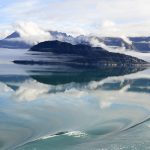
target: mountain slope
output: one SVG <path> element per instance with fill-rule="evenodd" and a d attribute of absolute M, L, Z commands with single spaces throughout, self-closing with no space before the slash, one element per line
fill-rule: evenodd
<path fill-rule="evenodd" d="M 80 44 L 84 44 L 89 45 L 95 47 L 95 46 L 107 48 L 115 49 L 124 50 L 130 50 L 142 52 L 150 52 L 150 37 L 107 37 L 89 36 L 82 35 L 75 37 L 74 37 L 65 33 L 56 31 L 49 31 L 45 33 L 48 34 L 49 34 L 49 39 L 48 37 L 45 39 L 53 41 L 54 40 L 58 40 L 58 41 L 70 43 L 74 45 Z M 32 35 L 27 38 L 29 39 L 26 39 L 22 38 L 19 32 L 15 32 L 13 33 L 2 40 L 0 40 L 0 48 L 23 49 L 22 48 L 28 49 L 32 47 L 34 45 L 40 42 L 41 42 L 38 38 L 42 36 L 38 35 L 38 32 L 35 38 L 33 35 Z M 29 41 L 34 39 L 36 41 L 37 38 L 37 40 L 37 42 L 36 42 Z M 42 37 L 42 41 L 45 41 L 43 38 Z"/>
<path fill-rule="evenodd" d="M 132 44 L 135 50 L 142 52 L 150 52 L 150 37 L 131 37 L 129 38 L 132 42 Z"/>
<path fill-rule="evenodd" d="M 73 45 L 69 43 L 57 41 L 47 41 L 38 44 L 34 46 L 30 49 L 30 52 L 37 52 L 41 53 L 37 56 L 41 55 L 42 59 L 37 61 L 37 60 L 33 58 L 36 58 L 36 55 L 32 55 L 32 59 L 27 61 L 28 60 L 21 61 L 17 60 L 13 62 L 23 64 L 36 64 L 41 65 L 62 66 L 67 66 L 75 68 L 88 68 L 86 69 L 92 68 L 111 67 L 119 67 L 128 66 L 144 65 L 148 63 L 144 61 L 133 57 L 122 54 L 114 53 L 109 52 L 99 47 L 93 47 L 86 45 L 81 44 L 75 45 Z M 46 58 L 47 57 L 46 61 L 43 60 L 43 54 Z"/>
<path fill-rule="evenodd" d="M 20 35 L 18 32 L 13 32 L 13 33 L 5 38 L 6 39 L 0 40 L 0 48 L 4 48 L 17 49 L 27 49 L 31 47 L 31 45 L 27 44 L 25 41 L 21 40 Z"/>

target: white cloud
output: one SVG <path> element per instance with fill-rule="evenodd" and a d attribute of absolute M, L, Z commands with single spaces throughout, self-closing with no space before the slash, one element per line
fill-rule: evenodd
<path fill-rule="evenodd" d="M 146 79 L 150 79 L 150 69 L 145 69 L 147 70 L 137 72 L 135 73 L 130 74 L 122 76 L 109 77 L 99 81 L 93 81 L 89 82 L 87 86 L 88 88 L 88 89 L 92 90 L 96 90 L 97 88 L 102 86 L 106 83 L 110 83 L 121 82 L 121 83 L 125 81 L 126 80 L 136 80 L 144 78 Z M 122 92 L 126 92 L 130 87 L 130 84 L 129 84 L 125 86 L 119 91 L 120 95 Z"/>
<path fill-rule="evenodd" d="M 17 32 L 19 32 L 22 40 L 27 42 L 28 43 L 32 44 L 36 44 L 40 42 L 51 40 L 52 38 L 49 32 L 44 31 L 44 30 L 34 23 L 33 22 L 29 22 L 25 23 L 26 22 L 21 22 L 17 24 L 16 27 L 15 26 Z"/>
<path fill-rule="evenodd" d="M 129 43 L 131 43 L 127 38 L 126 40 L 126 36 L 150 36 L 150 21 L 144 21 L 146 22 L 138 23 L 133 23 L 119 24 L 115 24 L 115 22 L 112 26 L 112 24 L 108 24 L 104 26 L 102 22 L 102 25 L 97 26 L 96 30 L 94 32 L 97 34 L 95 35 L 104 36 L 117 36 L 121 37 Z"/>
<path fill-rule="evenodd" d="M 7 30 L 3 30 L 5 31 L 0 31 L 0 40 L 3 39 L 9 35 L 11 33 Z"/>
<path fill-rule="evenodd" d="M 23 21 L 27 22 L 32 21 L 47 29 L 58 30 L 68 32 L 74 34 L 80 34 L 97 33 L 101 35 L 132 35 L 130 36 L 139 35 L 150 35 L 150 27 L 149 18 L 150 14 L 149 7 L 150 1 L 148 0 L 91 0 L 75 0 L 77 1 L 69 0 L 59 0 L 55 1 L 47 0 L 43 3 L 43 0 L 32 0 L 21 1 L 15 0 L 14 2 L 8 5 L 0 10 L 0 14 L 1 19 L 5 24 L 9 24 L 14 23 L 18 21 Z"/>
<path fill-rule="evenodd" d="M 31 81 L 27 81 L 22 84 L 19 88 L 14 95 L 15 95 L 16 99 L 20 101 L 32 101 L 45 94 L 49 91 L 49 86 L 44 84 L 42 84 L 36 81 L 32 80 Z"/>
<path fill-rule="evenodd" d="M 0 40 L 5 38 L 12 33 L 12 26 L 6 25 L 1 25 L 0 23 Z"/>
<path fill-rule="evenodd" d="M 109 20 L 105 20 L 106 21 L 103 21 L 101 26 L 103 27 L 101 28 L 106 28 L 115 27 L 115 23 Z"/>
<path fill-rule="evenodd" d="M 125 36 L 121 36 L 121 37 L 126 43 L 131 44 L 132 44 L 132 41 L 130 39 Z"/>
<path fill-rule="evenodd" d="M 95 37 L 93 37 L 89 39 L 90 44 L 94 47 L 100 47 L 104 49 L 109 51 L 110 48 L 102 42 L 101 42 Z"/>
<path fill-rule="evenodd" d="M 0 94 L 3 94 L 8 92 L 12 92 L 13 90 L 5 84 L 1 82 L 0 83 Z"/>

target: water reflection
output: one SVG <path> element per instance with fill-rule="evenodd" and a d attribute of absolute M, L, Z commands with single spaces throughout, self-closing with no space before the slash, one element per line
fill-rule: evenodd
<path fill-rule="evenodd" d="M 41 68 L 38 66 L 30 66 L 18 65 L 18 70 L 22 70 L 23 73 L 7 72 L 8 74 L 0 73 L 0 149 L 5 150 L 9 149 L 22 150 L 37 150 L 64 149 L 64 150 L 77 149 L 82 150 L 87 149 L 129 149 L 146 149 L 150 146 L 149 142 L 150 138 L 149 130 L 150 124 L 149 120 L 150 114 L 150 103 L 149 99 L 150 95 L 150 69 L 132 68 L 121 68 L 123 69 L 112 68 L 99 70 L 72 72 L 60 72 L 51 71 L 45 72 L 46 66 Z"/>

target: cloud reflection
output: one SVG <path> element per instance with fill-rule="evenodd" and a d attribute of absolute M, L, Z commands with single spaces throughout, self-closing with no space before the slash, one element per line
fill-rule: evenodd
<path fill-rule="evenodd" d="M 46 94 L 49 90 L 49 86 L 47 85 L 45 85 L 34 80 L 28 80 L 30 81 L 26 81 L 22 84 L 21 85 L 17 91 L 14 93 L 16 94 L 14 94 L 17 99 L 16 100 L 22 101 L 26 100 L 24 101 L 32 101 L 38 98 L 42 95 Z"/>

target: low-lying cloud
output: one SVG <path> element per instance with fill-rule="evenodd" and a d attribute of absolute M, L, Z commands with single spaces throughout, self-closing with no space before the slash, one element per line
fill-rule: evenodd
<path fill-rule="evenodd" d="M 19 23 L 15 26 L 16 30 L 20 35 L 22 40 L 32 45 L 35 44 L 39 43 L 40 42 L 51 40 L 52 38 L 49 32 L 46 31 L 41 28 L 36 24 L 32 22 L 26 22 L 28 23 L 22 22 Z"/>

